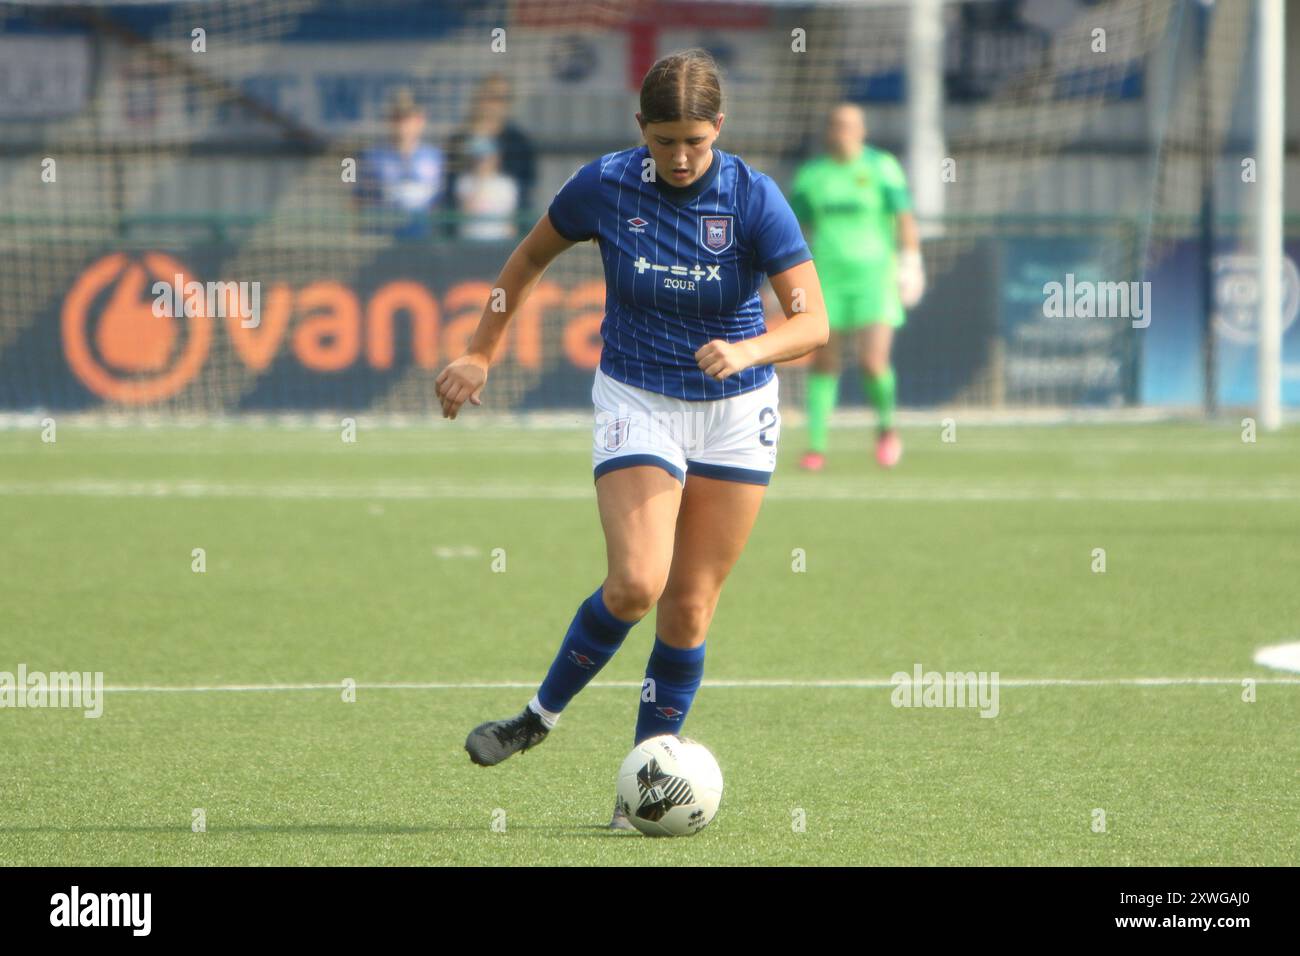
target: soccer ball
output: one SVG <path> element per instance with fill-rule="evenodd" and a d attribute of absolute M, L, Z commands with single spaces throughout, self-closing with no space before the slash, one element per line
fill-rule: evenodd
<path fill-rule="evenodd" d="M 617 784 L 617 799 L 633 825 L 642 833 L 649 836 L 676 836 L 693 835 L 710 823 L 716 814 L 724 790 L 721 769 L 708 749 L 696 741 L 671 734 L 650 738 L 636 745 L 621 764 Z"/>

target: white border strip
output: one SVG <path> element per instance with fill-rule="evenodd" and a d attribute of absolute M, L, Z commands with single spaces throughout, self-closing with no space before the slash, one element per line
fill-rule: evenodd
<path fill-rule="evenodd" d="M 76 412 L 55 412 L 39 409 L 0 412 L 0 431 L 25 428 L 38 429 L 43 418 L 50 417 L 77 428 L 120 429 L 232 429 L 320 429 L 337 432 L 341 418 L 353 417 L 361 428 L 476 429 L 516 428 L 590 431 L 592 410 L 588 404 L 570 409 L 501 411 L 475 410 L 453 422 L 443 420 L 433 405 L 425 412 L 376 412 L 353 409 L 242 413 L 142 410 L 107 408 Z M 1175 422 L 1204 423 L 1204 411 L 1197 406 L 1141 406 L 1111 409 L 1074 406 L 1015 406 L 999 408 L 967 405 L 897 410 L 896 418 L 901 426 L 941 426 L 944 418 L 953 418 L 965 426 L 1088 424 L 1140 425 Z M 875 429 L 875 411 L 853 406 L 836 412 L 836 426 Z M 806 417 L 800 407 L 781 412 L 788 424 L 802 424 Z M 1224 420 L 1235 422 L 1234 409 L 1224 410 Z M 1287 421 L 1296 420 L 1295 409 L 1287 408 Z"/>
<path fill-rule="evenodd" d="M 43 481 L 0 481 L 0 497 L 142 498 L 318 500 L 595 500 L 593 484 L 492 480 L 466 480 L 380 481 L 361 483 L 269 482 L 227 482 L 196 479 L 152 480 L 83 479 Z M 1183 503 L 1191 501 L 1272 502 L 1300 502 L 1300 481 L 1275 479 L 1253 485 L 1210 481 L 1167 481 L 1145 489 L 1112 482 L 1090 485 L 1054 486 L 1049 483 L 954 483 L 949 481 L 913 479 L 872 484 L 781 476 L 771 487 L 767 500 L 824 501 L 961 502 L 1021 502 L 1025 501 Z"/>
<path fill-rule="evenodd" d="M 1136 677 L 1114 678 L 999 678 L 1000 687 L 1030 688 L 1049 687 L 1159 687 L 1182 686 L 1240 686 L 1244 679 L 1266 685 L 1300 685 L 1300 678 L 1246 676 L 1240 677 Z M 211 693 L 234 692 L 335 691 L 344 690 L 343 682 L 328 683 L 198 685 L 194 686 L 154 685 L 110 685 L 103 688 L 104 692 L 131 693 Z M 756 689 L 877 689 L 897 686 L 893 680 L 884 678 L 865 679 L 795 679 L 705 680 L 702 685 L 707 688 Z M 358 683 L 353 686 L 358 690 L 534 690 L 539 682 L 535 681 Z M 640 688 L 641 681 L 605 681 L 588 684 L 589 689 Z"/>

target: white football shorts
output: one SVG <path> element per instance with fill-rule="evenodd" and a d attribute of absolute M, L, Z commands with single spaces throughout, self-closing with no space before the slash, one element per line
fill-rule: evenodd
<path fill-rule="evenodd" d="M 735 396 L 710 401 L 691 401 L 674 398 L 617 381 L 597 368 L 592 393 L 595 415 L 593 434 L 593 459 L 594 479 L 614 469 L 645 464 L 659 466 L 684 483 L 686 474 L 764 485 L 768 484 L 775 466 L 780 427 L 777 374 L 763 386 Z"/>

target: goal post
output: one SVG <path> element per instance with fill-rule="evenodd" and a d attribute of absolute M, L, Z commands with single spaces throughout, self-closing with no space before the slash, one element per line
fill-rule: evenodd
<path fill-rule="evenodd" d="M 1257 0 L 1258 85 L 1257 152 L 1258 330 L 1258 425 L 1265 430 L 1275 430 L 1281 426 L 1282 357 L 1282 324 L 1284 161 L 1285 17 L 1284 0 Z"/>

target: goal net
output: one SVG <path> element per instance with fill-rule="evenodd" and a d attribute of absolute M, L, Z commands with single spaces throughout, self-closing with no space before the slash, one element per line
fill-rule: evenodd
<path fill-rule="evenodd" d="M 726 121 L 718 144 L 787 186 L 800 163 L 819 152 L 828 110 L 845 99 L 865 107 L 872 143 L 897 154 L 907 167 L 922 229 L 929 290 L 896 339 L 895 361 L 903 406 L 1071 408 L 1200 403 L 1208 333 L 1219 346 L 1218 385 L 1229 402 L 1247 385 L 1252 311 L 1232 293 L 1249 262 L 1253 3 L 1218 3 L 1205 19 L 1182 0 L 1043 0 L 934 3 L 935 20 L 919 24 L 904 2 L 696 3 L 597 0 L 406 4 L 385 0 L 216 0 L 172 3 L 0 3 L 0 411 L 137 411 L 218 415 L 256 412 L 433 413 L 435 374 L 465 347 L 505 259 L 573 169 L 596 156 L 639 143 L 635 114 L 640 78 L 659 55 L 695 46 L 711 51 L 722 68 Z M 584 243 L 557 259 L 513 322 L 491 379 L 490 410 L 572 409 L 588 404 L 605 293 L 600 250 Z M 807 360 L 782 366 L 783 398 L 801 405 Z M 1207 332 L 1202 292 L 1207 269 L 1226 296 Z M 414 159 L 397 146 L 404 120 L 417 116 Z M 908 94 L 928 79 L 939 93 L 925 104 Z"/>

